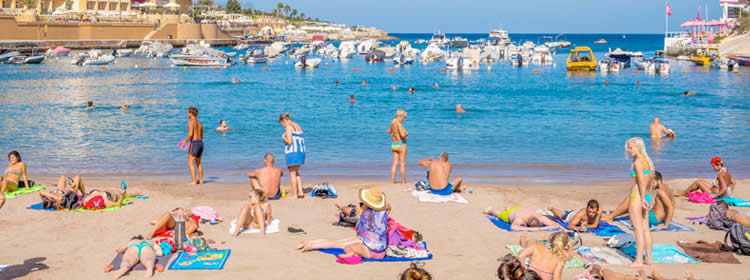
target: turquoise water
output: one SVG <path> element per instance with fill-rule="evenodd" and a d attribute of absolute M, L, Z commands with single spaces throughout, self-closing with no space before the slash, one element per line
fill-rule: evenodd
<path fill-rule="evenodd" d="M 709 164 L 710 157 L 721 156 L 736 177 L 747 178 L 750 173 L 750 100 L 750 69 L 742 68 L 739 74 L 698 68 L 687 62 L 675 62 L 671 75 L 633 74 L 632 69 L 616 74 L 586 74 L 565 72 L 566 50 L 555 55 L 555 65 L 514 68 L 505 62 L 482 66 L 480 71 L 458 73 L 441 71 L 445 63 L 417 64 L 394 69 L 392 63 L 367 64 L 360 55 L 349 61 L 324 60 L 329 64 L 313 71 L 294 70 L 291 59 L 283 58 L 266 65 L 237 65 L 224 69 L 170 67 L 169 59 L 123 58 L 106 68 L 70 66 L 69 58 L 54 59 L 42 65 L 27 65 L 25 70 L 13 65 L 0 65 L 0 154 L 18 149 L 29 166 L 29 174 L 146 174 L 187 175 L 186 156 L 176 145 L 186 134 L 186 107 L 195 105 L 206 130 L 204 162 L 206 176 L 219 180 L 242 180 L 247 170 L 261 166 L 264 152 L 275 153 L 278 167 L 284 165 L 279 114 L 287 111 L 304 129 L 308 152 L 303 174 L 308 178 L 385 179 L 390 177 L 390 137 L 385 131 L 398 108 L 409 112 L 404 127 L 409 131 L 408 180 L 423 178 L 424 169 L 415 165 L 418 160 L 447 151 L 456 165 L 453 171 L 474 181 L 521 180 L 555 182 L 628 179 L 629 162 L 624 158 L 624 141 L 633 136 L 645 137 L 658 170 L 668 177 L 714 176 Z M 566 39 L 577 45 L 591 45 L 599 58 L 608 47 L 643 51 L 648 57 L 663 46 L 661 35 L 603 35 L 568 35 Z M 664 124 L 678 133 L 677 140 L 651 144 L 647 127 L 654 116 L 660 116 Z M 223 134 L 213 130 L 223 118 L 233 130 Z M 510 34 L 514 40 L 527 39 L 536 42 L 537 34 Z M 395 34 L 404 39 L 429 38 L 431 34 Z M 461 115 L 453 111 L 459 102 L 469 111 Z M 697 97 L 680 97 L 684 90 L 698 91 Z M 97 109 L 85 111 L 87 100 L 93 100 Z M 600 37 L 609 41 L 608 45 L 593 45 Z M 472 40 L 486 35 L 460 34 Z M 353 93 L 359 101 L 353 105 L 347 101 Z M 127 103 L 131 108 L 123 113 L 118 107 Z M 237 77 L 243 83 L 231 84 L 231 76 Z M 409 86 L 417 89 L 416 93 L 408 93 Z M 441 88 L 431 88 L 436 81 Z M 365 79 L 370 85 L 359 85 Z"/>

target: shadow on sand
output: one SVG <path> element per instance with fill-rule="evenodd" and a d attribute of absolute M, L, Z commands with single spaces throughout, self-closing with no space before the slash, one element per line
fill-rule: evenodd
<path fill-rule="evenodd" d="M 46 264 L 42 263 L 47 259 L 43 257 L 37 257 L 35 258 L 27 259 L 21 264 L 16 264 L 10 265 L 0 272 L 0 279 L 11 279 L 22 278 L 26 276 L 32 272 L 37 271 L 45 270 L 49 268 Z"/>

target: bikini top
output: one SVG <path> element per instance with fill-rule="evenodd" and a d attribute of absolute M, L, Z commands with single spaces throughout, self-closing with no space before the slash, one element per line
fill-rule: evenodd
<path fill-rule="evenodd" d="M 641 160 L 645 163 L 647 168 L 643 171 L 643 175 L 647 175 L 647 174 L 651 173 L 651 171 L 648 162 L 641 158 L 639 159 Z M 635 170 L 632 170 L 631 173 L 631 177 L 635 178 L 636 176 L 637 175 Z"/>
<path fill-rule="evenodd" d="M 21 174 L 21 170 L 19 169 L 11 168 L 7 168 L 5 171 L 5 173 L 6 175 L 10 173 L 16 174 L 18 176 L 22 175 Z"/>

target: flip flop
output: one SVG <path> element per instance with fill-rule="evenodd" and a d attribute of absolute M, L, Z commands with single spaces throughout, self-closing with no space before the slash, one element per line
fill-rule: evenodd
<path fill-rule="evenodd" d="M 155 266 L 155 270 L 159 272 L 163 272 L 164 270 L 164 265 L 160 264 L 156 264 Z"/>
<path fill-rule="evenodd" d="M 114 268 L 114 266 L 110 264 L 110 265 L 105 266 L 104 271 L 105 272 L 111 272 Z"/>
<path fill-rule="evenodd" d="M 288 232 L 295 234 L 306 234 L 306 232 L 302 229 L 300 228 L 288 227 Z"/>

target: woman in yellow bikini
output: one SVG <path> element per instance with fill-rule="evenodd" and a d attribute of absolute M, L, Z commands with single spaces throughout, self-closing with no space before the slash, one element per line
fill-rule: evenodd
<path fill-rule="evenodd" d="M 406 139 L 408 134 L 402 125 L 402 123 L 405 119 L 407 115 L 406 111 L 399 109 L 396 113 L 396 117 L 391 121 L 388 132 L 392 137 L 392 142 L 391 146 L 393 158 L 393 162 L 391 170 L 391 175 L 392 183 L 395 183 L 396 170 L 400 163 L 401 183 L 406 184 L 405 175 L 405 162 L 407 150 Z"/>
<path fill-rule="evenodd" d="M 645 195 L 651 191 L 654 182 L 653 175 L 654 166 L 652 161 L 647 154 L 644 141 L 639 137 L 628 139 L 625 144 L 626 156 L 632 158 L 632 168 L 631 175 L 634 179 L 634 183 L 631 189 L 631 202 L 628 208 L 630 218 L 633 228 L 637 247 L 635 260 L 629 267 L 641 267 L 645 262 L 648 266 L 652 264 L 652 241 L 647 214 L 651 206 L 645 198 Z"/>

